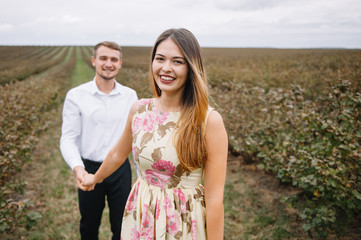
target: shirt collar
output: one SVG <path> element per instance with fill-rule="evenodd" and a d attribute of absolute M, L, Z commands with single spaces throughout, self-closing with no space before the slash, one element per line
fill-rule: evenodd
<path fill-rule="evenodd" d="M 99 90 L 98 85 L 97 87 L 95 76 L 92 82 L 91 88 L 91 92 L 93 95 L 97 94 L 102 95 L 106 95 L 106 94 Z M 115 84 L 115 88 L 107 95 L 112 95 L 121 94 L 121 91 L 122 85 L 120 84 L 115 80 L 114 79 Z"/>

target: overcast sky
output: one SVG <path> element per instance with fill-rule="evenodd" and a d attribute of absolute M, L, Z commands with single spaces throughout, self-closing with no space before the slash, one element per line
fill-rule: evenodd
<path fill-rule="evenodd" d="M 313 48 L 324 47 L 361 48 L 361 0 L 355 0 L 0 0 L 0 45 L 93 45 L 104 40 L 116 41 L 123 46 L 152 46 L 158 35 L 166 29 L 183 27 L 192 31 L 198 39 L 202 47 L 264 47 L 287 48 Z"/>

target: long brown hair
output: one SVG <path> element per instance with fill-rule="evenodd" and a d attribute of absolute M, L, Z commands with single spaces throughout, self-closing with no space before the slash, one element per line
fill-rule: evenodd
<path fill-rule="evenodd" d="M 203 64 L 200 45 L 194 35 L 187 29 L 182 28 L 178 29 L 169 29 L 163 32 L 158 38 L 152 50 L 150 69 L 150 81 L 155 97 L 160 97 L 162 93 L 160 88 L 157 85 L 153 76 L 152 65 L 156 52 L 157 48 L 161 42 L 169 38 L 173 40 L 178 46 L 185 57 L 188 68 L 188 76 L 186 81 L 181 103 L 182 107 L 181 114 L 177 124 L 175 143 L 177 153 L 181 166 L 182 172 L 189 172 L 202 166 L 207 156 L 207 152 L 204 133 L 205 131 L 205 123 L 208 107 L 208 95 L 207 80 Z"/>

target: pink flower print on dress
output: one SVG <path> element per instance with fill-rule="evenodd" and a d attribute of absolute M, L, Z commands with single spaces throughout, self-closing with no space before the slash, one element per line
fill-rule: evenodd
<path fill-rule="evenodd" d="M 160 212 L 160 208 L 159 199 L 157 199 L 155 210 L 155 215 L 157 221 L 159 218 Z"/>
<path fill-rule="evenodd" d="M 149 184 L 154 185 L 152 186 L 157 186 L 161 188 L 163 187 L 162 183 L 161 183 L 160 179 L 156 178 L 158 177 L 153 176 L 153 171 L 148 169 L 148 170 L 145 171 L 145 178 Z"/>
<path fill-rule="evenodd" d="M 129 196 L 126 207 L 126 211 L 128 212 L 132 212 L 134 209 L 136 201 L 136 197 L 134 192 L 132 192 Z"/>
<path fill-rule="evenodd" d="M 147 112 L 141 124 L 142 126 L 142 130 L 146 132 L 151 132 L 153 129 L 156 122 L 155 123 L 156 119 L 155 114 L 152 112 Z"/>
<path fill-rule="evenodd" d="M 176 168 L 175 167 L 172 162 L 160 159 L 156 162 L 153 163 L 151 167 L 156 171 L 164 174 L 165 175 L 171 176 L 173 175 Z"/>
<path fill-rule="evenodd" d="M 164 206 L 163 206 L 167 216 L 170 215 L 174 214 L 173 210 L 172 212 L 173 207 L 172 202 L 168 196 L 165 196 L 164 199 Z"/>
<path fill-rule="evenodd" d="M 167 232 L 173 236 L 175 236 L 180 230 L 180 220 L 178 216 L 174 214 L 170 215 L 167 215 L 167 227 L 166 225 Z"/>
<path fill-rule="evenodd" d="M 141 235 L 142 239 L 153 240 L 154 228 L 154 220 L 150 215 L 148 211 L 149 206 L 145 204 L 143 206 L 141 220 L 141 226 L 140 237 Z"/>
<path fill-rule="evenodd" d="M 163 160 L 157 160 L 159 161 L 153 163 L 151 167 L 152 167 L 153 170 L 147 169 L 145 172 L 145 178 L 149 184 L 160 187 L 162 188 L 167 186 L 171 177 L 174 173 L 175 171 L 175 167 L 172 162 Z"/>
<path fill-rule="evenodd" d="M 192 220 L 192 231 L 191 229 L 192 233 L 192 240 L 196 240 L 197 238 L 197 230 L 196 221 L 194 220 Z"/>
<path fill-rule="evenodd" d="M 171 177 L 162 173 L 148 169 L 145 172 L 145 179 L 152 185 L 157 186 L 161 188 L 165 187 L 168 184 L 169 180 Z"/>
<path fill-rule="evenodd" d="M 133 121 L 132 130 L 133 133 L 135 133 L 139 131 L 141 129 L 146 132 L 148 132 L 152 131 L 156 122 L 156 117 L 155 113 L 151 112 L 147 112 L 144 116 L 140 117 L 135 117 Z"/>
<path fill-rule="evenodd" d="M 133 133 L 135 133 L 139 131 L 141 129 L 142 125 L 142 119 L 138 117 L 135 117 L 133 121 L 132 130 Z"/>
<path fill-rule="evenodd" d="M 138 196 L 139 185 L 139 181 L 137 185 L 136 191 L 131 192 L 131 193 L 128 198 L 128 200 L 126 206 L 126 211 L 130 213 L 131 212 L 134 210 L 137 200 Z"/>
<path fill-rule="evenodd" d="M 139 240 L 140 239 L 140 235 L 138 231 L 137 230 L 136 225 L 133 229 L 132 227 L 131 234 L 131 240 Z"/>
<path fill-rule="evenodd" d="M 184 194 L 182 190 L 180 189 L 175 189 L 173 190 L 176 195 L 178 196 L 180 203 L 181 213 L 185 213 L 187 212 L 186 207 L 186 199 Z"/>
<path fill-rule="evenodd" d="M 140 105 L 147 105 L 153 100 L 151 99 L 141 99 L 140 101 Z"/>
<path fill-rule="evenodd" d="M 167 112 L 162 112 L 158 110 L 155 110 L 156 115 L 156 119 L 155 119 L 158 124 L 162 124 L 165 120 L 166 121 L 169 115 L 169 113 Z"/>
<path fill-rule="evenodd" d="M 176 212 L 171 200 L 168 196 L 165 196 L 164 199 L 164 209 L 166 213 L 166 226 L 167 232 L 173 236 L 175 236 L 180 230 L 180 219 L 176 214 Z"/>

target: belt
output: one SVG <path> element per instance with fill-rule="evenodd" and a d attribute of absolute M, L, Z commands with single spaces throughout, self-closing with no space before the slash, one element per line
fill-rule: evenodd
<path fill-rule="evenodd" d="M 86 164 L 90 165 L 99 166 L 103 163 L 101 162 L 99 162 L 87 159 L 82 158 L 82 161 Z"/>

